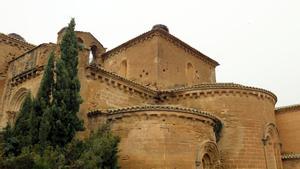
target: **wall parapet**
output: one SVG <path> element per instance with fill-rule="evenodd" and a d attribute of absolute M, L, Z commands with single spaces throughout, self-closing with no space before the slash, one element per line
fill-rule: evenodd
<path fill-rule="evenodd" d="M 253 87 L 232 83 L 213 83 L 211 84 L 201 84 L 188 87 L 177 88 L 166 90 L 164 90 L 160 91 L 163 96 L 167 96 L 168 98 L 168 94 L 171 93 L 172 95 L 170 96 L 174 97 L 183 98 L 188 97 L 212 95 L 220 95 L 224 94 L 227 95 L 231 94 L 240 95 L 249 95 L 256 96 L 263 99 L 264 98 L 268 99 L 274 103 L 274 105 L 277 101 L 277 99 L 276 95 L 269 91 L 264 89 Z"/>

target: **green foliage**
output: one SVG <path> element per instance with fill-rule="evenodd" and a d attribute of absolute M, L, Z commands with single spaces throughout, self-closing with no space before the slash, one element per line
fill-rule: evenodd
<path fill-rule="evenodd" d="M 55 56 L 53 50 L 49 56 L 49 57 L 48 61 L 39 90 L 37 94 L 36 102 L 34 111 L 37 112 L 36 115 L 38 118 L 39 123 L 37 124 L 36 128 L 40 130 L 36 131 L 37 136 L 36 134 L 37 139 L 41 145 L 42 146 L 44 147 L 50 142 L 48 141 L 50 132 L 53 124 L 53 120 L 52 116 L 51 107 L 52 103 L 51 102 L 51 97 L 53 92 L 53 88 L 55 83 L 54 76 L 54 60 Z"/>
<path fill-rule="evenodd" d="M 55 56 L 53 51 L 52 51 L 49 56 L 48 60 L 43 76 L 40 87 L 37 94 L 37 99 L 42 99 L 41 102 L 42 107 L 45 108 L 51 105 L 51 98 L 53 90 L 54 82 L 54 62 Z"/>
<path fill-rule="evenodd" d="M 80 105 L 82 102 L 79 92 L 80 92 L 80 84 L 77 73 L 78 71 L 77 67 L 78 63 L 78 47 L 77 40 L 74 29 L 75 27 L 75 22 L 73 18 L 67 28 L 63 37 L 62 42 L 60 46 L 61 52 L 61 56 L 56 65 L 56 83 L 54 88 L 53 97 L 53 104 L 52 111 L 54 123 L 51 134 L 51 140 L 53 144 L 58 145 L 62 147 L 66 144 L 71 141 L 77 131 L 83 130 L 83 123 L 77 116 L 79 109 Z"/>
<path fill-rule="evenodd" d="M 39 154 L 37 148 L 34 152 L 33 150 L 34 164 L 36 165 L 32 168 L 35 169 L 56 169 L 63 168 L 64 165 L 65 167 L 65 158 L 63 153 L 62 150 L 61 150 L 57 148 L 53 148 L 52 146 L 47 146 L 49 147 L 46 147 L 42 155 Z"/>
<path fill-rule="evenodd" d="M 11 156 L 1 159 L 0 157 L 0 168 L 9 169 L 19 168 L 46 169 L 93 169 L 97 168 L 104 169 L 118 169 L 118 163 L 117 158 L 119 138 L 113 135 L 110 130 L 109 125 L 104 125 L 95 133 L 91 135 L 88 139 L 81 141 L 77 140 L 73 140 L 64 147 L 62 148 L 58 147 L 48 146 L 44 149 L 43 153 L 40 153 L 41 145 L 37 144 L 32 147 L 26 147 L 22 149 L 22 153 L 16 156 Z"/>
<path fill-rule="evenodd" d="M 4 159 L 0 159 L 0 168 L 3 169 L 29 169 L 34 168 L 34 160 L 32 154 L 28 151 L 23 151 L 20 155 L 16 156 L 10 156 Z"/>
<path fill-rule="evenodd" d="M 119 169 L 118 165 L 117 158 L 119 138 L 115 136 L 114 137 L 110 131 L 109 126 L 110 125 L 104 125 L 94 134 L 91 135 L 90 138 L 86 140 L 84 144 L 85 146 L 85 151 L 81 154 L 80 158 L 76 161 L 77 166 L 81 166 L 85 169 L 93 169 L 97 168 L 106 169 Z"/>
<path fill-rule="evenodd" d="M 10 154 L 16 154 L 17 148 L 19 144 L 19 142 L 15 136 L 14 133 L 14 131 L 10 124 L 8 122 L 8 124 L 4 130 L 3 137 L 3 142 L 2 146 L 3 144 L 2 152 L 3 150 L 3 155 L 8 156 Z"/>
<path fill-rule="evenodd" d="M 23 148 L 32 144 L 31 125 L 30 121 L 32 110 L 32 103 L 31 94 L 28 94 L 25 99 L 19 112 L 19 117 L 18 115 L 14 129 L 9 123 L 5 129 L 4 136 L 4 154 L 7 155 L 13 154 L 16 155 L 20 153 L 22 149 Z"/>

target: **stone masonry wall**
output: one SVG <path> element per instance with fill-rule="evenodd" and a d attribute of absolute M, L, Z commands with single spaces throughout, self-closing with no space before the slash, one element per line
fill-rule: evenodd
<path fill-rule="evenodd" d="M 196 120 L 198 117 L 194 115 L 189 115 L 185 118 L 184 113 L 168 111 L 153 111 L 149 110 L 149 111 L 133 113 L 136 115 L 128 115 L 120 119 L 119 118 L 112 121 L 112 131 L 121 138 L 121 142 L 119 146 L 120 150 L 120 158 L 119 162 L 123 169 L 128 169 L 155 168 L 159 169 L 166 168 L 195 169 L 196 165 L 197 155 L 201 153 L 200 150 L 201 142 L 209 140 L 215 142 L 215 137 L 213 129 L 209 124 Z"/>
<path fill-rule="evenodd" d="M 300 113 L 300 104 L 296 109 L 277 110 L 276 115 L 276 119 L 278 127 L 279 133 L 282 143 L 283 153 L 300 153 L 300 144 L 299 146 L 300 140 Z"/>
<path fill-rule="evenodd" d="M 287 160 L 283 160 L 283 168 L 286 169 L 299 169 L 300 167 L 300 159 L 289 159 Z"/>
<path fill-rule="evenodd" d="M 174 97 L 169 100 L 169 104 L 176 104 L 188 107 L 196 108 L 203 111 L 215 112 L 215 115 L 221 118 L 224 125 L 222 131 L 220 140 L 218 144 L 221 152 L 221 156 L 223 160 L 224 167 L 230 169 L 244 168 L 245 169 L 265 169 L 267 163 L 275 163 L 267 160 L 269 156 L 273 156 L 273 154 L 264 153 L 266 151 L 262 140 L 267 123 L 275 123 L 274 112 L 274 108 L 275 102 L 273 97 L 263 93 L 238 89 L 229 89 L 223 86 L 222 89 L 195 89 L 191 91 L 182 91 L 174 92 Z M 281 163 L 280 156 L 276 158 L 279 163 Z"/>

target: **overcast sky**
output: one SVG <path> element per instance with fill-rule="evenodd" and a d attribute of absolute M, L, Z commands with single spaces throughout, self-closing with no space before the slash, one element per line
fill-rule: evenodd
<path fill-rule="evenodd" d="M 2 0 L 0 7 L 0 32 L 7 34 L 12 32 L 20 34 L 29 42 L 37 45 L 46 42 L 56 42 L 57 32 L 69 22 L 71 17 L 75 17 L 77 30 L 91 32 L 106 48 L 110 49 L 151 29 L 154 24 L 165 24 L 172 34 L 220 63 L 217 69 L 217 82 L 231 82 L 263 88 L 274 92 L 278 98 L 277 106 L 300 103 L 300 1 L 296 0 L 196 0 L 177 1 L 173 0 L 153 0 L 149 1 L 139 0 L 51 0 Z"/>

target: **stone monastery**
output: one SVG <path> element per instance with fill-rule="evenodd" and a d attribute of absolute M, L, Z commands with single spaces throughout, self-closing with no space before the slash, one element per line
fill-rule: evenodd
<path fill-rule="evenodd" d="M 119 157 L 119 162 L 122 169 L 285 169 L 300 169 L 300 105 L 295 105 L 278 108 L 274 108 L 278 98 L 271 92 L 263 89 L 231 83 L 217 83 L 215 72 L 218 63 L 169 33 L 168 27 L 162 25 L 155 25 L 151 30 L 132 39 L 109 51 L 89 32 L 76 31 L 78 42 L 84 47 L 79 53 L 79 76 L 81 84 L 81 95 L 84 101 L 80 108 L 79 117 L 84 120 L 86 130 L 77 136 L 85 138 L 102 123 L 109 121 L 112 126 L 112 131 L 121 138 Z M 18 115 L 17 113 L 26 95 L 30 92 L 35 95 L 38 89 L 49 53 L 54 50 L 58 56 L 59 51 L 58 47 L 65 29 L 58 32 L 57 44 L 51 43 L 44 43 L 37 46 L 27 42 L 18 34 L 0 34 L 0 129 L 4 128 L 8 122 L 13 122 Z"/>

